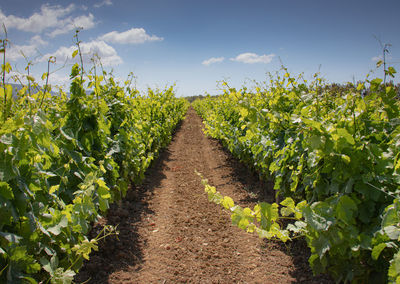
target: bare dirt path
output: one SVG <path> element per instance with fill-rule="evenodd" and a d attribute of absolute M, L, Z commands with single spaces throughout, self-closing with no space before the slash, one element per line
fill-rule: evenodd
<path fill-rule="evenodd" d="M 300 241 L 287 246 L 260 240 L 257 236 L 248 234 L 231 225 L 229 215 L 218 206 L 208 202 L 199 178 L 194 172 L 195 169 L 203 174 L 222 194 L 231 196 L 241 206 L 250 206 L 259 200 L 271 201 L 272 192 L 266 193 L 268 185 L 262 183 L 246 168 L 225 152 L 217 141 L 203 136 L 201 119 L 191 108 L 183 122 L 179 127 L 171 143 L 149 171 L 143 185 L 133 189 L 121 203 L 112 207 L 107 215 L 93 231 L 93 236 L 103 223 L 117 225 L 120 233 L 118 242 L 113 236 L 101 244 L 99 252 L 91 253 L 91 260 L 85 265 L 75 280 L 80 283 L 89 279 L 88 283 L 302 283 L 330 283 L 325 277 L 313 278 L 307 262 L 308 252 L 304 243 Z"/>

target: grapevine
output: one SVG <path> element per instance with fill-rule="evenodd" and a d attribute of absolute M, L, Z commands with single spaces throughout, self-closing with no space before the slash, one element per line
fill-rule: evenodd
<path fill-rule="evenodd" d="M 75 64 L 72 68 L 69 95 L 62 90 L 56 95 L 51 94 L 49 66 L 43 77 L 47 80 L 45 86 L 32 93 L 31 85 L 38 85 L 29 74 L 29 87 L 24 86 L 17 94 L 4 80 L 5 74 L 11 72 L 11 66 L 6 61 L 6 40 L 1 40 L 4 57 L 0 95 L 2 99 L 0 120 L 5 121 L 0 128 L 0 282 L 9 283 L 70 283 L 85 259 L 89 259 L 91 250 L 97 250 L 99 241 L 108 236 L 118 234 L 116 227 L 105 227 L 97 237 L 89 240 L 87 236 L 93 223 L 106 213 L 111 203 L 119 200 L 125 196 L 131 183 L 139 183 L 143 180 L 144 174 L 161 149 L 167 145 L 178 122 L 183 119 L 189 104 L 183 99 L 175 98 L 173 87 L 162 90 L 150 90 L 142 96 L 136 89 L 120 87 L 114 80 L 111 74 L 104 72 L 101 76 L 85 72 L 82 65 Z M 77 50 L 72 54 L 81 56 L 77 37 Z M 56 59 L 49 58 L 48 65 Z"/>
<path fill-rule="evenodd" d="M 400 107 L 395 86 L 384 83 L 378 78 L 342 88 L 327 85 L 316 75 L 313 82 L 307 83 L 302 76 L 292 77 L 284 67 L 283 73 L 271 78 L 268 86 L 264 88 L 258 87 L 252 92 L 227 87 L 223 95 L 195 101 L 193 105 L 204 120 L 205 133 L 220 140 L 233 154 L 258 172 L 262 178 L 274 181 L 277 203 L 257 205 L 273 209 L 276 232 L 271 232 L 270 227 L 262 224 L 257 230 L 267 230 L 260 237 L 278 236 L 278 232 L 284 234 L 279 239 L 287 241 L 290 237 L 287 233 L 292 229 L 303 234 L 311 250 L 310 265 L 315 274 L 328 273 L 340 282 L 364 283 L 368 281 L 393 282 L 400 281 L 399 256 L 400 235 L 398 202 L 400 189 L 399 137 L 400 129 Z M 295 221 L 305 223 L 290 224 L 288 228 L 279 227 L 276 222 L 287 214 L 277 215 L 278 207 L 289 204 L 294 208 L 300 204 L 300 212 Z M 258 214 L 256 209 L 243 209 L 248 220 L 236 222 L 236 217 L 232 219 L 234 224 L 244 229 L 249 221 L 250 231 L 254 231 L 256 223 L 249 220 Z M 226 200 L 214 192 L 212 200 Z M 207 191 L 210 197 L 210 188 L 206 186 Z"/>

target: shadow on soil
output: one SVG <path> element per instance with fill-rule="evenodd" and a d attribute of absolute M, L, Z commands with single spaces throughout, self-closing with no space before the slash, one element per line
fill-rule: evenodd
<path fill-rule="evenodd" d="M 112 273 L 133 268 L 139 270 L 143 262 L 143 255 L 141 249 L 146 244 L 146 240 L 140 237 L 138 231 L 139 226 L 143 226 L 146 221 L 142 217 L 153 213 L 149 208 L 148 200 L 153 193 L 154 189 L 160 185 L 165 176 L 162 172 L 166 162 L 170 161 L 170 154 L 167 149 L 163 149 L 160 153 L 158 158 L 154 161 L 147 171 L 143 183 L 137 187 L 132 185 L 124 199 L 111 205 L 106 217 L 102 218 L 98 223 L 94 225 L 89 235 L 89 239 L 96 237 L 102 229 L 104 225 L 111 225 L 116 226 L 119 233 L 118 237 L 112 235 L 99 243 L 99 251 L 92 252 L 90 255 L 90 260 L 85 262 L 79 273 L 74 280 L 77 283 L 89 283 L 87 284 L 109 283 L 109 277 Z M 175 128 L 175 132 L 179 130 L 181 123 Z"/>
<path fill-rule="evenodd" d="M 138 233 L 138 227 L 147 223 L 142 217 L 153 213 L 149 208 L 148 200 L 164 178 L 163 170 L 171 155 L 168 150 L 164 149 L 148 170 L 143 184 L 139 186 L 132 186 L 127 195 L 123 200 L 112 205 L 106 217 L 101 219 L 98 224 L 95 224 L 88 238 L 94 238 L 106 224 L 118 226 L 119 234 L 118 239 L 114 236 L 107 238 L 99 244 L 99 250 L 90 254 L 90 261 L 86 262 L 74 280 L 78 283 L 109 283 L 109 276 L 115 272 L 130 269 L 140 269 L 143 262 L 143 255 L 140 247 L 146 246 L 146 240 L 140 237 Z M 231 178 L 240 182 L 243 186 L 241 190 L 245 189 L 249 192 L 248 197 L 238 201 L 243 205 L 262 201 L 275 202 L 275 193 L 272 182 L 261 181 L 256 173 L 235 159 L 230 152 L 223 148 L 219 142 L 214 140 L 213 145 L 225 151 L 229 157 L 226 166 L 231 167 L 233 171 Z M 270 249 L 278 249 L 292 257 L 295 268 L 291 273 L 292 277 L 296 279 L 295 283 L 334 283 L 327 275 L 314 277 L 308 264 L 309 250 L 304 240 L 297 240 L 287 245 L 279 242 L 265 241 L 263 247 L 263 251 L 266 255 Z M 175 132 L 179 130 L 181 124 L 176 127 Z"/>
<path fill-rule="evenodd" d="M 274 185 L 272 181 L 262 181 L 257 173 L 246 165 L 242 163 L 237 159 L 217 140 L 209 138 L 213 141 L 214 147 L 218 147 L 225 152 L 228 158 L 226 166 L 232 168 L 233 172 L 229 179 L 239 182 L 242 186 L 242 188 L 237 190 L 246 190 L 248 193 L 247 197 L 236 201 L 243 206 L 248 206 L 252 207 L 252 204 L 259 202 L 267 202 L 269 203 L 276 202 L 275 195 L 276 191 L 273 189 Z M 310 255 L 310 251 L 304 239 L 297 239 L 290 243 L 285 243 L 277 241 L 265 240 L 262 247 L 263 253 L 268 254 L 269 250 L 278 249 L 292 257 L 295 269 L 289 273 L 291 276 L 297 280 L 293 283 L 334 283 L 330 276 L 326 275 L 313 276 L 312 271 L 308 263 L 308 259 Z M 217 188 L 223 185 L 216 185 Z"/>

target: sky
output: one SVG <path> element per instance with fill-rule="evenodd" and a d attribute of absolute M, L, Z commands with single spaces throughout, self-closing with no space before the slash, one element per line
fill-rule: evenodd
<path fill-rule="evenodd" d="M 75 49 L 74 36 L 77 27 L 83 27 L 79 34 L 85 69 L 90 70 L 94 53 L 98 55 L 105 69 L 112 72 L 119 82 L 124 82 L 131 71 L 135 75 L 137 88 L 144 93 L 147 88 L 163 88 L 175 84 L 177 96 L 212 95 L 221 93 L 221 81 L 225 79 L 230 87 L 254 86 L 254 81 L 263 82 L 269 78 L 267 74 L 279 71 L 282 64 L 293 74 L 304 73 L 305 79 L 311 79 L 314 73 L 318 72 L 329 82 L 343 83 L 364 80 L 370 71 L 375 70 L 372 77 L 382 77 L 383 70 L 375 68 L 377 61 L 382 58 L 382 45 L 389 44 L 386 62 L 400 72 L 400 0 L 204 0 L 95 0 L 83 1 L 1 0 L 0 5 L 0 23 L 5 25 L 9 42 L 6 51 L 6 57 L 13 69 L 12 74 L 23 77 L 26 73 L 25 68 L 30 61 L 30 72 L 39 84 L 43 84 L 42 74 L 47 71 L 47 62 L 52 55 L 57 62 L 50 64 L 50 84 L 67 86 L 71 66 L 78 57 L 72 58 L 72 54 Z M 0 39 L 6 38 L 3 29 L 0 33 Z M 399 82 L 400 74 L 394 81 Z"/>

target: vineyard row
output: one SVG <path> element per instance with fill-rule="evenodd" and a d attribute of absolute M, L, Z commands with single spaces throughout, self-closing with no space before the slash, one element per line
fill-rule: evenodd
<path fill-rule="evenodd" d="M 94 74 L 86 74 L 81 66 L 75 64 L 71 70 L 70 94 L 60 91 L 57 95 L 51 94 L 50 86 L 36 89 L 34 79 L 28 77 L 29 84 L 16 93 L 11 86 L 6 84 L 0 88 L 0 98 L 4 99 L 1 106 L 0 149 L 0 283 L 7 283 L 70 283 L 85 259 L 89 259 L 90 252 L 97 249 L 99 240 L 118 233 L 115 227 L 105 226 L 95 239 L 88 239 L 87 235 L 93 223 L 106 213 L 110 204 L 123 198 L 131 185 L 139 183 L 143 178 L 146 170 L 162 148 L 168 144 L 175 128 L 185 115 L 189 104 L 186 100 L 175 98 L 173 87 L 162 90 L 148 90 L 147 95 L 140 95 L 136 89 L 130 89 L 129 80 L 123 88 L 115 83 L 113 78 L 104 72 L 101 76 Z M 3 64 L 3 74 L 12 70 L 9 64 Z M 92 90 L 89 94 L 86 89 Z"/>
<path fill-rule="evenodd" d="M 395 86 L 383 84 L 381 79 L 368 80 L 355 86 L 326 86 L 318 76 L 310 84 L 301 77 L 293 78 L 285 68 L 283 74 L 272 75 L 268 87 L 258 87 L 252 93 L 246 89 L 237 90 L 227 87 L 223 95 L 196 101 L 192 104 L 205 121 L 205 133 L 220 140 L 232 153 L 258 172 L 263 179 L 273 181 L 276 192 L 276 203 L 261 202 L 253 208 L 240 208 L 231 198 L 220 193 L 203 178 L 204 183 L 209 199 L 231 211 L 233 224 L 249 232 L 257 232 L 261 238 L 278 239 L 285 242 L 303 236 L 311 250 L 309 262 L 314 274 L 329 273 L 337 282 L 368 283 L 400 283 L 400 146 L 400 107 Z"/>

